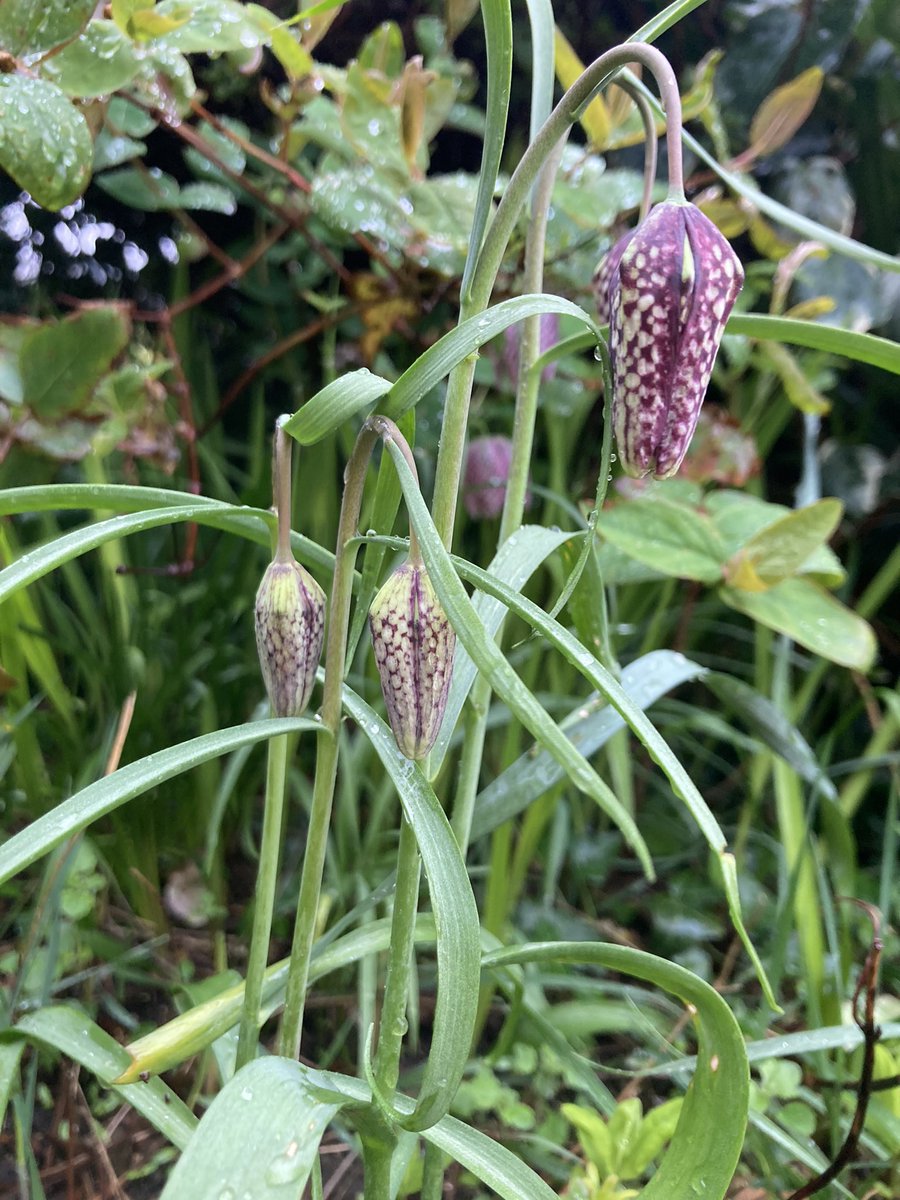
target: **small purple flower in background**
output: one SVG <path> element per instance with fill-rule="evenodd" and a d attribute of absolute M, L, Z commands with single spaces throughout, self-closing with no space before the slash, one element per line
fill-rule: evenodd
<path fill-rule="evenodd" d="M 696 206 L 677 201 L 666 201 L 657 205 L 631 234 L 617 242 L 595 276 L 601 319 L 609 317 L 613 383 L 613 422 L 620 460 L 626 473 L 639 477 L 649 473 L 660 480 L 674 474 L 682 461 L 696 425 L 724 327 L 744 280 L 742 266 L 727 240 Z"/>
<path fill-rule="evenodd" d="M 519 352 L 521 339 L 521 328 L 519 324 L 506 327 L 503 361 L 511 382 L 515 385 L 518 377 Z M 541 354 L 553 347 L 559 340 L 559 315 L 555 313 L 544 313 L 540 315 L 539 352 Z M 556 376 L 556 362 L 546 365 L 541 372 L 541 381 L 545 383 Z"/>
<path fill-rule="evenodd" d="M 426 757 L 436 741 L 445 710 L 454 660 L 456 637 L 424 566 L 407 562 L 392 574 L 377 594 L 369 613 L 370 631 L 389 723 L 400 751 L 407 757 L 414 760 Z"/>
<path fill-rule="evenodd" d="M 468 446 L 462 493 L 464 506 L 469 516 L 474 519 L 493 519 L 501 516 L 504 505 L 512 455 L 512 441 L 505 436 L 487 436 L 473 439 Z M 531 504 L 531 493 L 526 491 L 525 502 L 526 509 Z"/>

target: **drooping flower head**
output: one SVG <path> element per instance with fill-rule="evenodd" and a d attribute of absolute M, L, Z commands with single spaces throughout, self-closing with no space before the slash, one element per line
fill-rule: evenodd
<path fill-rule="evenodd" d="M 686 452 L 697 421 L 724 327 L 743 282 L 743 267 L 725 237 L 695 205 L 669 199 L 655 207 L 638 227 L 615 245 L 595 276 L 601 317 L 609 316 L 613 383 L 613 422 L 620 460 L 627 474 L 665 479 L 676 472 Z"/>
<path fill-rule="evenodd" d="M 370 631 L 389 723 L 400 751 L 411 760 L 425 758 L 435 743 L 445 710 L 452 672 L 456 637 L 424 566 L 407 562 L 393 572 L 376 596 L 369 613 Z"/>
<path fill-rule="evenodd" d="M 504 436 L 486 436 L 472 439 L 467 450 L 462 493 L 464 507 L 471 518 L 478 520 L 497 518 L 502 514 L 512 458 L 512 441 Z M 530 507 L 531 493 L 526 491 L 525 508 Z"/>
<path fill-rule="evenodd" d="M 324 633 L 325 594 L 313 577 L 298 563 L 292 559 L 285 561 L 276 557 L 266 570 L 257 593 L 255 608 L 255 632 L 261 670 L 274 715 L 280 717 L 299 716 L 308 705 L 322 648 Z"/>

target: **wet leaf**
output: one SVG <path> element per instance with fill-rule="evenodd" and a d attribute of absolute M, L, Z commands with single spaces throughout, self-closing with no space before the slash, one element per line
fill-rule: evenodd
<path fill-rule="evenodd" d="M 24 401 L 40 417 L 45 418 L 76 410 L 83 405 L 112 362 L 125 346 L 129 335 L 129 325 L 121 309 L 111 306 L 85 310 L 60 322 L 47 322 L 26 337 L 21 350 L 21 367 Z"/>
<path fill-rule="evenodd" d="M 714 525 L 708 517 L 686 506 L 656 496 L 647 500 L 636 500 L 620 503 L 604 511 L 598 526 L 600 536 L 640 562 L 668 575 L 710 583 L 721 580 L 724 550 Z"/>
<path fill-rule="evenodd" d="M 763 592 L 751 592 L 724 586 L 720 591 L 721 598 L 733 608 L 779 633 L 783 633 L 812 652 L 838 664 L 862 671 L 870 670 L 875 658 L 877 646 L 873 631 L 869 624 L 816 584 L 806 579 L 792 578 L 783 581 Z"/>
<path fill-rule="evenodd" d="M 36 55 L 74 38 L 86 25 L 96 6 L 94 0 L 42 0 L 41 4 L 32 0 L 4 0 L 0 7 L 0 48 L 17 57 Z"/>
<path fill-rule="evenodd" d="M 813 504 L 789 512 L 751 537 L 726 568 L 726 577 L 733 586 L 747 586 L 739 581 L 741 569 L 748 567 L 762 586 L 751 586 L 748 590 L 757 591 L 763 590 L 798 572 L 816 550 L 831 537 L 841 519 L 843 506 L 836 499 L 823 499 Z"/>
<path fill-rule="evenodd" d="M 15 75 L 0 75 L 0 166 L 43 207 L 55 211 L 71 203 L 81 195 L 89 182 L 92 157 L 92 141 L 85 118 L 56 85 L 44 80 Z"/>
<path fill-rule="evenodd" d="M 42 71 L 69 96 L 79 98 L 90 98 L 114 92 L 130 83 L 139 70 L 139 64 L 132 45 L 113 21 L 95 20 L 90 23 L 82 36 L 72 42 L 46 62 Z"/>

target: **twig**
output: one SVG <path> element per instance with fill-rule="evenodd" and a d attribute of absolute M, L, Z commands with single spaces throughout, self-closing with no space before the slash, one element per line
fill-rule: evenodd
<path fill-rule="evenodd" d="M 864 1126 L 868 1105 L 873 1088 L 873 1074 L 875 1058 L 875 1047 L 881 1032 L 874 1019 L 878 972 L 883 945 L 880 934 L 881 916 L 874 906 L 855 899 L 851 900 L 865 911 L 873 926 L 873 938 L 854 992 L 852 1004 L 853 1017 L 864 1038 L 863 1062 L 857 1087 L 857 1105 L 846 1138 L 832 1161 L 824 1171 L 789 1196 L 787 1200 L 804 1200 L 825 1188 L 854 1157 L 859 1139 Z M 863 993 L 865 1002 L 863 1014 L 858 1010 Z"/>

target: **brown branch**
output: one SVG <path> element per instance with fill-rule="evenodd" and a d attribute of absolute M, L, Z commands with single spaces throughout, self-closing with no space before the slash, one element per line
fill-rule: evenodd
<path fill-rule="evenodd" d="M 831 1183 L 855 1155 L 859 1139 L 864 1126 L 868 1105 L 873 1088 L 873 1075 L 875 1059 L 875 1048 L 881 1032 L 874 1019 L 878 972 L 883 944 L 880 935 L 881 918 L 877 908 L 858 900 L 852 900 L 866 912 L 873 926 L 872 941 L 855 989 L 852 1004 L 853 1017 L 864 1038 L 863 1060 L 858 1084 L 856 1109 L 844 1142 L 827 1168 L 790 1196 L 787 1200 L 805 1200 Z M 860 1013 L 860 1002 L 864 995 L 864 1010 Z"/>
<path fill-rule="evenodd" d="M 188 295 L 162 311 L 133 310 L 132 315 L 133 319 L 149 323 L 156 323 L 170 321 L 209 299 L 221 290 L 235 283 L 252 269 L 268 250 L 277 243 L 290 227 L 288 222 L 282 221 L 263 238 L 254 245 L 244 258 L 232 264 L 220 274 L 201 285 Z"/>
<path fill-rule="evenodd" d="M 326 315 L 284 338 L 242 372 L 229 388 L 213 415 L 198 432 L 198 437 L 204 436 L 215 423 L 219 421 L 236 399 L 261 371 L 295 347 L 310 340 L 347 317 L 360 311 L 363 306 L 348 305 L 337 312 Z"/>

